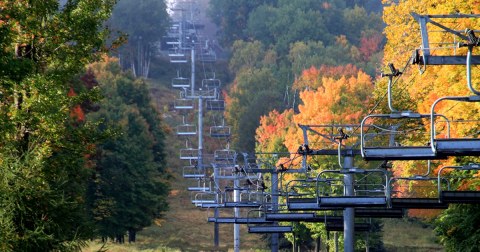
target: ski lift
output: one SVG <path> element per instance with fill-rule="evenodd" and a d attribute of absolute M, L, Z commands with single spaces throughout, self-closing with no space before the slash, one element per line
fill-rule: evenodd
<path fill-rule="evenodd" d="M 438 103 L 442 101 L 452 101 L 472 103 L 480 102 L 480 96 L 475 95 L 473 96 L 452 96 L 442 97 L 438 99 L 432 104 L 431 109 L 431 134 L 430 138 L 431 146 L 431 151 L 438 156 L 476 156 L 480 155 L 480 138 L 476 138 L 475 136 L 467 138 L 450 138 L 450 134 L 446 134 L 445 137 L 441 138 L 437 135 L 435 125 L 435 121 L 439 114 L 435 114 L 435 108 Z M 474 122 L 478 123 L 477 121 Z"/>
<path fill-rule="evenodd" d="M 217 203 L 217 198 L 218 198 L 216 193 L 213 193 L 209 191 L 204 191 L 206 192 L 200 192 L 195 194 L 194 199 L 192 199 L 192 203 L 196 206 L 198 207 L 202 207 L 205 204 L 213 204 Z"/>
<path fill-rule="evenodd" d="M 275 224 L 259 224 L 251 222 L 247 223 L 249 233 L 289 233 L 293 232 L 293 228 L 294 227 L 290 226 Z M 265 219 L 265 215 L 261 212 L 260 211 L 262 210 L 252 210 L 248 212 L 248 214 L 247 218 L 252 219 L 258 219 L 257 215 L 260 215 L 260 218 L 264 219 L 264 223 L 266 221 Z M 253 224 L 258 224 L 256 225 L 251 225 Z M 258 214 L 255 212 L 259 212 Z M 253 216 L 252 218 L 252 214 L 253 212 Z"/>
<path fill-rule="evenodd" d="M 188 187 L 187 190 L 193 192 L 211 192 L 212 190 L 212 185 L 210 180 L 206 181 L 208 180 L 205 178 L 199 178 L 197 181 L 197 185 Z"/>
<path fill-rule="evenodd" d="M 204 47 L 200 49 L 200 53 L 198 55 L 198 59 L 202 62 L 215 62 L 216 60 L 216 54 L 209 44 L 209 40 L 207 40 L 205 41 L 205 45 Z"/>
<path fill-rule="evenodd" d="M 192 99 L 184 98 L 178 98 L 180 99 L 175 99 L 174 104 L 174 108 L 180 110 L 190 110 L 194 108 L 194 102 Z"/>
<path fill-rule="evenodd" d="M 422 114 L 410 111 L 400 111 L 395 109 L 392 104 L 392 94 L 391 90 L 393 83 L 392 79 L 402 74 L 399 70 L 394 67 L 392 63 L 388 65 L 392 73 L 381 75 L 389 78 L 388 87 L 388 106 L 391 112 L 390 114 L 372 114 L 367 116 L 362 120 L 360 128 L 361 138 L 361 155 L 366 160 L 419 160 L 442 159 L 447 157 L 444 155 L 439 155 L 432 149 L 435 144 L 431 141 L 427 144 L 411 144 L 404 146 L 399 139 L 404 135 L 409 136 L 406 138 L 426 138 L 427 134 L 422 134 L 423 126 L 429 118 L 432 120 L 437 117 L 444 117 L 447 127 L 447 134 L 449 134 L 450 122 L 446 116 L 439 114 L 432 115 L 430 114 Z M 371 133 L 367 133 L 366 126 L 370 129 L 375 129 L 380 132 Z M 387 128 L 377 123 L 383 119 L 385 125 L 392 125 Z M 416 126 L 420 130 L 412 130 L 411 125 Z M 393 120 L 400 122 L 392 126 Z"/>
<path fill-rule="evenodd" d="M 422 15 L 412 12 L 411 14 L 415 20 L 419 23 L 422 44 L 420 49 L 415 50 L 414 56 L 412 58 L 412 64 L 422 65 L 424 70 L 427 65 L 465 65 L 465 56 L 456 55 L 456 50 L 454 50 L 455 55 L 440 55 L 431 53 L 435 50 L 442 49 L 443 47 L 437 48 L 430 41 L 428 27 L 435 27 L 440 28 L 442 32 L 450 33 L 459 38 L 468 42 L 464 43 L 458 43 L 454 41 L 452 46 L 446 47 L 444 49 L 455 49 L 461 46 L 473 46 L 478 45 L 478 40 L 472 32 L 472 30 L 467 29 L 467 35 L 446 26 L 447 22 L 439 23 L 445 19 L 455 19 L 478 18 L 480 17 L 478 14 L 463 14 L 459 13 L 442 15 Z M 471 64 L 480 65 L 480 56 L 472 56 Z"/>
<path fill-rule="evenodd" d="M 480 165 L 475 163 L 471 163 L 463 166 L 444 166 L 438 171 L 438 175 L 437 179 L 439 196 L 440 202 L 447 203 L 477 204 L 480 203 L 480 191 L 476 190 L 461 191 L 459 190 L 450 190 L 450 185 L 448 185 L 448 190 L 441 190 L 441 183 L 442 179 L 441 174 L 443 170 L 448 168 L 457 170 L 462 171 L 474 171 L 477 173 L 480 169 Z M 449 182 L 444 177 L 443 179 Z M 469 177 L 472 179 L 474 178 Z"/>
<path fill-rule="evenodd" d="M 198 57 L 201 62 L 215 62 L 216 60 L 216 53 L 212 50 L 207 50 L 209 51 L 205 51 L 199 54 Z"/>
<path fill-rule="evenodd" d="M 188 148 L 184 148 L 186 149 L 180 149 L 180 159 L 183 160 L 198 160 L 198 149 Z"/>

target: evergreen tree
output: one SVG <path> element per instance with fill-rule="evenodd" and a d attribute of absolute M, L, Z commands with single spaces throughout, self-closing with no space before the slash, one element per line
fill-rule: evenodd
<path fill-rule="evenodd" d="M 161 212 L 167 209 L 166 197 L 169 190 L 166 182 L 167 174 L 165 170 L 165 158 L 163 150 L 164 133 L 158 113 L 151 105 L 147 87 L 145 81 L 135 80 L 117 69 L 113 72 L 102 74 L 108 76 L 99 78 L 100 87 L 105 98 L 98 112 L 91 114 L 92 119 L 104 120 L 99 129 L 104 130 L 114 129 L 115 136 L 101 144 L 98 148 L 95 178 L 90 185 L 90 203 L 93 215 L 97 222 L 100 235 L 104 237 L 117 237 L 121 242 L 124 233 L 128 231 L 129 235 L 129 241 L 135 241 L 135 233 L 152 223 L 153 219 L 160 216 Z M 113 63 L 108 63 L 101 71 L 105 71 L 109 68 L 114 69 Z"/>

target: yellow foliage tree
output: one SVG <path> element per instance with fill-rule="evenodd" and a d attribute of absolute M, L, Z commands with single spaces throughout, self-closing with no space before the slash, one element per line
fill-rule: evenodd
<path fill-rule="evenodd" d="M 412 66 L 407 63 L 415 50 L 420 50 L 421 38 L 419 23 L 411 16 L 412 11 L 420 15 L 451 14 L 459 13 L 472 14 L 480 14 L 480 4 L 479 0 L 449 1 L 438 0 L 398 1 L 389 1 L 382 1 L 385 5 L 383 16 L 386 26 L 385 33 L 387 40 L 384 51 L 384 63 L 392 63 L 399 68 L 408 65 L 407 69 L 399 69 L 405 73 L 396 82 L 393 92 L 394 100 L 398 108 L 413 108 L 420 113 L 429 114 L 433 104 L 438 98 L 446 96 L 469 96 L 473 94 L 467 87 L 465 66 L 446 65 L 434 66 Z M 438 104 L 435 108 L 435 113 L 445 115 L 451 122 L 450 138 L 461 138 L 476 137 L 480 129 L 478 122 L 472 120 L 477 120 L 480 103 L 463 103 L 447 101 Z M 445 56 L 462 55 L 466 57 L 467 48 L 458 48 L 456 44 L 462 40 L 449 32 L 438 32 L 442 29 L 431 24 L 428 24 L 430 48 L 431 55 Z M 393 174 L 398 177 L 405 177 L 426 173 L 426 164 L 412 161 L 403 161 L 393 163 Z M 480 29 L 480 18 L 444 18 L 433 20 L 453 30 L 463 31 L 467 28 L 474 29 Z M 419 182 L 412 182 L 401 188 L 403 196 L 410 196 L 427 197 L 432 196 L 432 191 L 418 189 Z M 471 162 L 479 159 L 471 157 L 467 159 L 457 158 L 433 163 L 431 176 L 436 173 L 441 166 L 454 165 L 459 161 L 463 162 L 467 161 Z M 480 72 L 478 67 L 472 67 L 472 80 L 476 80 L 476 87 L 479 88 Z M 386 91 L 386 81 L 381 81 L 374 93 L 379 97 Z M 433 211 L 419 211 L 415 213 L 424 216 L 431 216 Z M 410 144 L 421 143 L 417 138 L 406 139 Z M 430 121 L 425 126 L 425 131 L 430 133 Z M 447 137 L 446 131 L 441 131 L 438 136 Z M 476 47 L 473 54 L 480 55 L 480 50 Z M 408 97 L 407 99 L 395 99 L 401 96 Z M 385 110 L 386 106 L 381 106 L 378 110 Z"/>

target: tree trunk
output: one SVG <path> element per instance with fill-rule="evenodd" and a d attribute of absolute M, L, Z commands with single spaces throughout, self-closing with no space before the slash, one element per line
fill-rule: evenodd
<path fill-rule="evenodd" d="M 132 229 L 129 229 L 128 234 L 128 241 L 129 243 L 136 242 L 136 231 Z"/>
<path fill-rule="evenodd" d="M 151 59 L 151 50 L 149 49 L 147 50 L 148 52 L 145 59 L 144 76 L 142 77 L 147 78 L 148 78 L 150 65 Z"/>
<path fill-rule="evenodd" d="M 116 237 L 116 243 L 123 244 L 124 242 L 124 235 L 122 234 L 117 234 Z"/>
<path fill-rule="evenodd" d="M 320 236 L 316 238 L 315 249 L 316 252 L 320 252 L 321 246 L 321 240 Z"/>
<path fill-rule="evenodd" d="M 295 233 L 293 233 L 293 240 L 292 249 L 293 247 L 292 251 L 295 252 L 296 252 L 296 244 Z"/>
<path fill-rule="evenodd" d="M 339 251 L 338 248 L 339 250 L 338 232 L 334 232 L 334 242 L 335 248 L 334 248 L 335 250 L 333 251 L 337 252 Z"/>
<path fill-rule="evenodd" d="M 135 64 L 133 60 L 132 59 L 131 66 L 132 72 L 134 77 L 136 78 L 137 77 L 136 73 Z"/>

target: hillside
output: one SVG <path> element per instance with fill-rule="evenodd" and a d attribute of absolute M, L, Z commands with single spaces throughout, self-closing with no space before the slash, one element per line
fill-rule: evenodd
<path fill-rule="evenodd" d="M 155 224 L 139 232 L 136 244 L 124 244 L 120 245 L 109 243 L 103 248 L 109 251 L 123 251 L 127 252 L 146 251 L 213 251 L 213 224 L 207 222 L 207 217 L 212 215 L 214 211 L 197 208 L 191 204 L 192 194 L 185 189 L 192 183 L 182 177 L 182 163 L 178 157 L 179 150 L 185 144 L 175 135 L 173 130 L 182 120 L 181 116 L 173 110 L 171 105 L 176 96 L 176 92 L 169 87 L 169 83 L 164 81 L 150 80 L 151 94 L 159 111 L 170 130 L 166 140 L 168 167 L 173 177 L 170 181 L 172 190 L 169 197 L 170 210 L 160 219 L 156 220 Z M 441 247 L 436 243 L 432 228 L 429 226 L 406 220 L 384 220 L 383 239 L 387 251 L 441 251 Z M 243 224 L 241 231 L 241 245 L 242 251 L 249 251 L 268 250 L 266 243 L 260 235 L 249 234 Z M 227 251 L 233 247 L 233 225 L 220 225 L 220 251 Z M 101 247 L 98 241 L 92 243 L 84 252 L 98 251 Z"/>

